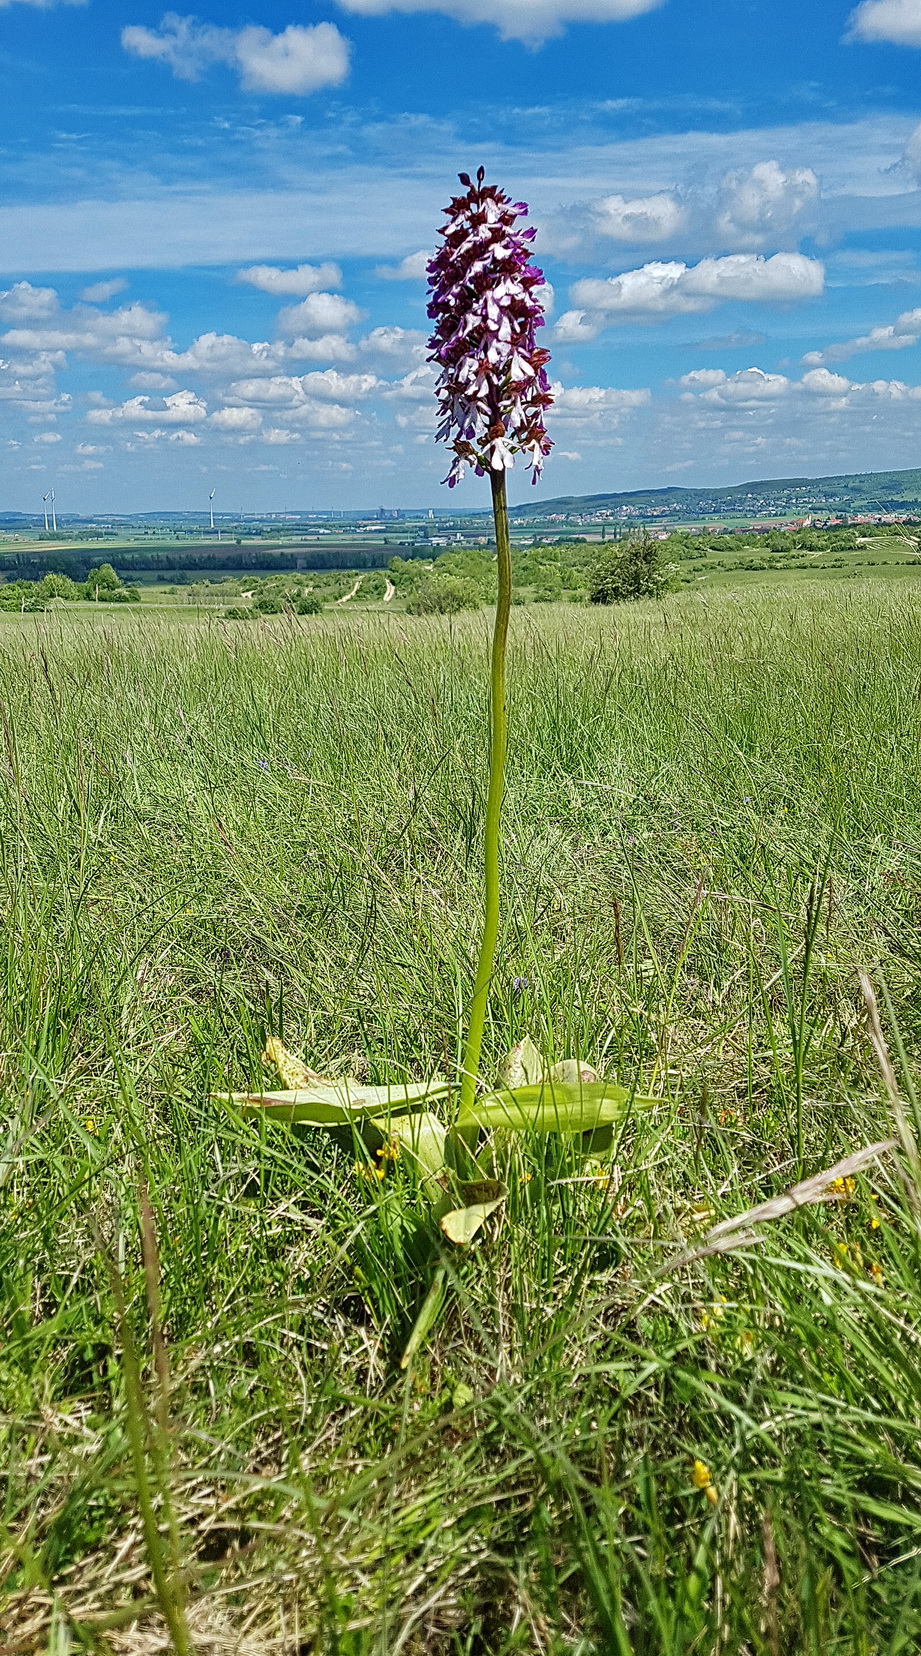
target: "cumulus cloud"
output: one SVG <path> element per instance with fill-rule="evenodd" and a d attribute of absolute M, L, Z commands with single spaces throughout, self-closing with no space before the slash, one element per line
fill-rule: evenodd
<path fill-rule="evenodd" d="M 246 407 L 229 407 L 217 411 L 209 417 L 209 425 L 219 430 L 239 434 L 253 433 L 261 427 L 262 415 L 258 410 Z"/>
<path fill-rule="evenodd" d="M 376 267 L 375 274 L 378 278 L 388 280 L 414 280 L 425 279 L 427 272 L 427 266 L 431 258 L 430 251 L 421 250 L 405 257 L 395 266 L 384 265 Z"/>
<path fill-rule="evenodd" d="M 80 292 L 79 297 L 81 301 L 93 304 L 103 303 L 107 302 L 124 290 L 128 284 L 124 278 L 115 278 L 110 280 L 100 281 L 85 288 Z"/>
<path fill-rule="evenodd" d="M 256 265 L 237 271 L 236 282 L 250 285 L 271 295 L 303 297 L 323 289 L 340 287 L 342 282 L 341 268 L 331 262 L 320 265 L 301 264 L 293 268 L 283 268 L 267 265 Z"/>
<path fill-rule="evenodd" d="M 883 400 L 893 402 L 921 400 L 921 386 L 910 386 L 898 380 L 879 380 L 863 383 L 854 382 L 825 368 L 809 370 L 798 381 L 782 374 L 770 373 L 752 367 L 732 374 L 713 369 L 695 370 L 683 376 L 679 383 L 686 401 L 720 407 L 754 408 L 760 405 L 805 398 L 820 400 L 830 409 L 839 410 Z"/>
<path fill-rule="evenodd" d="M 360 352 L 386 363 L 389 371 L 396 371 L 400 368 L 424 361 L 427 351 L 427 336 L 421 330 L 407 329 L 395 325 L 376 327 L 358 343 Z"/>
<path fill-rule="evenodd" d="M 149 423 L 161 427 L 192 424 L 204 420 L 207 415 L 207 404 L 192 390 L 181 390 L 162 399 L 154 399 L 146 395 L 137 396 L 118 405 L 91 408 L 86 415 L 87 423 L 106 426 L 122 423 L 145 425 Z"/>
<path fill-rule="evenodd" d="M 883 42 L 906 46 L 921 47 L 921 0 L 863 0 L 850 15 L 847 39 L 871 42 Z"/>
<path fill-rule="evenodd" d="M 33 435 L 32 442 L 36 444 L 48 445 L 59 443 L 62 439 L 60 433 L 48 431 Z"/>
<path fill-rule="evenodd" d="M 775 159 L 757 163 L 749 171 L 738 171 L 727 174 L 722 183 L 722 203 L 716 222 L 718 232 L 734 245 L 761 245 L 765 239 L 783 234 L 804 211 L 819 200 L 819 180 L 810 168 L 794 168 L 785 171 Z"/>
<path fill-rule="evenodd" d="M 625 21 L 656 9 L 664 0 L 339 0 L 340 6 L 347 11 L 366 16 L 377 16 L 396 11 L 407 13 L 434 11 L 450 16 L 463 23 L 489 23 L 499 28 L 503 38 L 535 43 L 559 34 L 568 22 L 604 23 Z"/>
<path fill-rule="evenodd" d="M 810 365 L 844 361 L 856 355 L 876 350 L 900 350 L 916 345 L 921 337 L 921 307 L 900 314 L 894 324 L 874 327 L 868 334 L 828 346 L 825 350 L 807 353 L 803 360 Z"/>
<path fill-rule="evenodd" d="M 672 194 L 664 193 L 628 199 L 617 193 L 599 201 L 594 208 L 597 229 L 600 234 L 621 243 L 644 244 L 666 241 L 682 229 L 686 221 L 686 210 Z"/>
<path fill-rule="evenodd" d="M 55 289 L 35 287 L 27 281 L 19 281 L 8 290 L 0 291 L 0 319 L 8 321 L 40 319 L 55 315 L 59 308 L 58 297 Z"/>
<path fill-rule="evenodd" d="M 314 431 L 342 429 L 352 424 L 357 412 L 337 399 L 346 397 L 353 400 L 368 393 L 378 383 L 374 375 L 343 376 L 332 370 L 325 373 L 311 373 L 301 376 L 276 375 L 269 378 L 242 379 L 231 384 L 225 394 L 226 401 L 231 406 L 280 412 L 287 421 L 307 425 Z"/>
<path fill-rule="evenodd" d="M 313 292 L 299 304 L 283 308 L 279 313 L 277 320 L 278 331 L 284 336 L 315 338 L 325 335 L 341 334 L 343 330 L 361 319 L 363 314 L 357 305 L 342 296 L 327 292 Z"/>
<path fill-rule="evenodd" d="M 136 301 L 110 312 L 101 312 L 93 307 L 79 305 L 67 310 L 59 308 L 54 290 L 30 289 L 25 295 L 21 290 L 30 288 L 28 283 L 21 283 L 0 297 L 0 317 L 24 324 L 7 330 L 0 338 L 4 345 L 27 351 L 69 351 L 103 360 L 131 363 L 137 359 L 137 345 L 161 338 L 166 321 L 164 315 Z M 44 298 L 52 294 L 53 304 Z"/>
<path fill-rule="evenodd" d="M 615 388 L 591 386 L 567 387 L 558 382 L 553 385 L 554 403 L 554 412 L 561 416 L 573 415 L 579 417 L 608 414 L 620 415 L 632 409 L 648 405 L 651 401 L 651 391 L 645 388 L 624 390 Z"/>
<path fill-rule="evenodd" d="M 166 12 L 157 30 L 135 25 L 124 27 L 121 36 L 122 47 L 133 56 L 165 64 L 177 78 L 195 82 L 215 63 L 235 68 L 245 90 L 277 95 L 306 95 L 323 87 L 340 85 L 349 72 L 350 45 L 333 24 L 325 22 L 310 26 L 292 24 L 276 35 L 263 26 L 249 25 L 237 31 L 199 22 L 195 17 Z"/>
<path fill-rule="evenodd" d="M 141 391 L 169 391 L 177 389 L 177 382 L 169 375 L 157 372 L 138 372 L 130 377 L 129 384 L 134 388 Z"/>
<path fill-rule="evenodd" d="M 707 311 L 726 301 L 777 303 L 799 301 L 819 295 L 824 287 L 824 267 L 819 261 L 797 253 L 778 253 L 771 257 L 743 253 L 705 259 L 693 267 L 677 261 L 651 263 L 608 279 L 589 278 L 575 283 L 570 293 L 576 307 L 562 316 L 555 330 L 557 340 L 568 344 L 593 338 L 608 324 L 636 320 L 663 320 L 676 315 Z"/>

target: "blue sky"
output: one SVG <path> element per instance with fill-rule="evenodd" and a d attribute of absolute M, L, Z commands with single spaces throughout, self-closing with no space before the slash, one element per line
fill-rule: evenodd
<path fill-rule="evenodd" d="M 0 4 L 3 132 L 0 154 L 0 506 L 31 511 L 52 483 L 61 508 L 82 511 L 202 508 L 211 489 L 224 511 L 446 503 L 445 458 L 435 447 L 422 263 L 459 170 L 479 166 L 529 204 L 553 297 L 545 339 L 553 353 L 555 451 L 537 492 L 515 474 L 513 497 L 921 465 L 921 0 L 820 0 L 525 0 L 276 0 L 247 11 L 214 1 L 195 15 L 136 0 L 40 6 Z M 455 494 L 457 505 L 485 505 L 474 478 Z"/>

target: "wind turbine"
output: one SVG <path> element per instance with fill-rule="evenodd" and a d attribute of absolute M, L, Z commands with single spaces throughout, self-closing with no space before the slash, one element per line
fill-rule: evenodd
<path fill-rule="evenodd" d="M 49 493 L 45 493 L 42 498 L 44 509 L 44 531 L 47 536 L 49 528 L 48 519 L 48 507 Z"/>
<path fill-rule="evenodd" d="M 214 521 L 213 500 L 216 491 L 213 488 L 209 495 L 210 511 L 210 530 L 213 532 L 215 526 Z"/>
<path fill-rule="evenodd" d="M 51 505 L 52 519 L 52 528 L 54 533 L 57 533 L 56 515 L 54 501 L 55 503 L 55 494 L 53 488 L 49 491 L 49 497 Z"/>

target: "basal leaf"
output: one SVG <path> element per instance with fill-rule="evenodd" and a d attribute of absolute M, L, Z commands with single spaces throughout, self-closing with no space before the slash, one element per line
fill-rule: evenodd
<path fill-rule="evenodd" d="M 497 1073 L 497 1085 L 501 1088 L 512 1088 L 539 1083 L 546 1075 L 546 1066 L 541 1054 L 531 1039 L 526 1036 L 501 1060 Z"/>
<path fill-rule="evenodd" d="M 385 1114 L 402 1115 L 444 1095 L 450 1090 L 446 1082 L 411 1083 L 388 1086 L 364 1085 L 350 1079 L 313 1081 L 309 1086 L 283 1091 L 215 1095 L 231 1103 L 245 1115 L 264 1116 L 289 1124 L 296 1123 L 321 1127 L 354 1124 L 367 1117 Z"/>
<path fill-rule="evenodd" d="M 448 1212 L 440 1219 L 440 1227 L 444 1235 L 452 1242 L 460 1246 L 468 1245 L 488 1217 L 501 1206 L 505 1199 L 504 1195 L 495 1199 L 478 1203 Z"/>
<path fill-rule="evenodd" d="M 488 1130 L 503 1128 L 521 1131 L 552 1132 L 571 1134 L 593 1133 L 606 1126 L 622 1120 L 635 1109 L 649 1109 L 662 1101 L 658 1099 L 632 1096 L 626 1089 L 612 1082 L 572 1083 L 548 1080 L 540 1084 L 497 1091 L 478 1100 L 458 1116 L 456 1127 L 461 1134 L 477 1128 Z"/>
<path fill-rule="evenodd" d="M 278 1037 L 268 1036 L 262 1056 L 263 1062 L 268 1066 L 276 1069 L 283 1085 L 289 1088 L 303 1088 L 323 1079 L 318 1073 L 310 1069 L 306 1064 L 287 1049 Z"/>

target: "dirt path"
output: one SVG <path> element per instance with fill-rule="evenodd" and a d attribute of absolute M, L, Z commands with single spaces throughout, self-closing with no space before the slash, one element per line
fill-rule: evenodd
<path fill-rule="evenodd" d="M 395 595 L 396 589 L 394 585 L 387 576 L 385 579 L 385 591 L 383 599 L 384 603 L 391 601 Z"/>
<path fill-rule="evenodd" d="M 339 604 L 343 604 L 349 601 L 355 597 L 360 587 L 363 577 L 359 576 L 355 582 L 351 590 L 336 601 Z"/>

